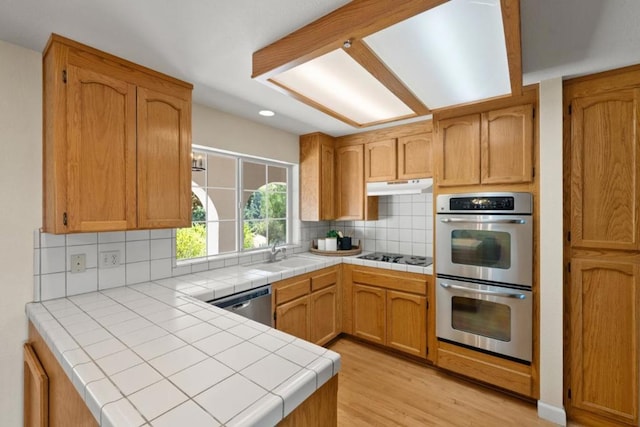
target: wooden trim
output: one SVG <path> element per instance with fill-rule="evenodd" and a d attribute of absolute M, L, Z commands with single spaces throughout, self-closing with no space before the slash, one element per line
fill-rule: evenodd
<path fill-rule="evenodd" d="M 346 40 L 353 41 L 367 36 L 446 2 L 448 0 L 354 0 L 309 24 L 293 32 L 279 40 L 253 53 L 252 60 L 253 65 L 252 78 L 267 79 L 282 72 L 341 47 Z"/>
<path fill-rule="evenodd" d="M 507 55 L 510 79 L 511 95 L 518 95 L 522 94 L 523 85 L 522 78 L 522 61 L 520 15 L 520 0 L 501 0 L 501 8 Z"/>
<path fill-rule="evenodd" d="M 136 70 L 160 79 L 165 80 L 190 90 L 193 90 L 193 85 L 189 83 L 148 68 L 134 63 L 97 49 L 83 44 L 54 33 L 52 33 L 43 52 L 45 55 L 50 47 L 54 45 L 54 41 L 60 43 L 72 48 L 100 57 L 102 62 L 108 63 L 112 63 L 117 66 L 129 69 L 130 72 Z"/>
<path fill-rule="evenodd" d="M 418 134 L 429 133 L 433 131 L 433 123 L 431 119 L 421 121 L 417 121 L 417 122 L 380 129 L 346 135 L 336 138 L 335 143 L 336 148 L 352 145 L 359 145 L 386 139 L 395 138 L 399 138 Z"/>
<path fill-rule="evenodd" d="M 343 50 L 389 90 L 419 116 L 430 114 L 430 111 L 396 76 L 378 57 L 363 40 L 353 40 L 350 47 Z"/>

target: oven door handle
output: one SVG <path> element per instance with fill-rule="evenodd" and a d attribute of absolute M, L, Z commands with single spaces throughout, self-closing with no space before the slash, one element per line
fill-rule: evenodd
<path fill-rule="evenodd" d="M 464 218 L 445 218 L 440 220 L 443 223 L 469 223 L 476 224 L 474 223 L 491 224 L 526 224 L 526 220 L 520 219 L 482 219 L 472 220 Z"/>
<path fill-rule="evenodd" d="M 483 290 L 457 285 L 452 285 L 444 282 L 440 282 L 440 286 L 446 289 L 458 290 L 469 293 L 476 293 L 494 296 L 510 298 L 521 299 L 526 299 L 526 295 L 519 293 L 503 292 L 487 290 Z"/>

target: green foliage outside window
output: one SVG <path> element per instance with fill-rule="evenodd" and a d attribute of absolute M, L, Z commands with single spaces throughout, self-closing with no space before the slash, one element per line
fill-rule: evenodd
<path fill-rule="evenodd" d="M 275 183 L 271 183 L 264 186 L 252 193 L 247 202 L 244 209 L 244 241 L 243 245 L 244 249 L 286 242 L 286 221 L 287 201 L 286 184 Z"/>
<path fill-rule="evenodd" d="M 191 228 L 186 228 L 178 229 L 176 233 L 176 259 L 186 259 L 206 256 L 206 225 L 194 223 Z"/>

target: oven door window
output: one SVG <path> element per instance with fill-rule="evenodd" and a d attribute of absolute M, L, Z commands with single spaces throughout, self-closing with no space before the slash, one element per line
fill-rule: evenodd
<path fill-rule="evenodd" d="M 508 270 L 511 266 L 511 234 L 507 232 L 503 232 L 486 230 L 473 230 L 463 229 L 451 231 L 451 259 L 454 264 L 459 264 L 495 268 Z"/>
<path fill-rule="evenodd" d="M 511 341 L 511 308 L 507 305 L 494 302 L 465 297 L 455 296 L 451 300 L 452 306 L 452 328 L 461 331 L 494 339 L 507 342 Z"/>

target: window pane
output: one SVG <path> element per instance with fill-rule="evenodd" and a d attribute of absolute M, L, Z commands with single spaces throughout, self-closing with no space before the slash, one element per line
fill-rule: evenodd
<path fill-rule="evenodd" d="M 192 191 L 192 222 L 201 222 L 206 220 L 206 214 L 205 209 L 201 200 L 199 196 Z"/>
<path fill-rule="evenodd" d="M 215 255 L 230 252 L 236 252 L 236 221 L 215 221 L 208 223 L 208 255 Z"/>
<path fill-rule="evenodd" d="M 282 244 L 287 242 L 286 235 L 286 220 L 268 220 L 268 244 L 271 245 L 275 243 L 278 244 Z"/>
<path fill-rule="evenodd" d="M 244 161 L 242 166 L 243 170 L 243 190 L 256 190 L 266 184 L 266 165 L 260 164 Z"/>
<path fill-rule="evenodd" d="M 268 183 L 286 183 L 286 168 L 274 166 L 268 166 Z"/>
<path fill-rule="evenodd" d="M 198 223 L 194 222 L 190 228 L 184 228 L 176 230 L 176 259 L 181 260 L 206 256 L 206 225 L 203 223 Z"/>
<path fill-rule="evenodd" d="M 243 219 L 247 220 L 251 220 L 264 219 L 266 215 L 266 196 L 264 191 L 247 191 L 243 192 L 244 205 L 243 212 Z"/>
<path fill-rule="evenodd" d="M 207 155 L 207 166 L 208 186 L 211 187 L 235 189 L 236 187 L 237 167 L 237 161 L 235 158 L 211 154 Z"/>
<path fill-rule="evenodd" d="M 208 189 L 208 196 L 212 202 L 212 206 L 209 212 L 207 218 L 209 221 L 214 220 L 236 220 L 236 201 L 235 203 L 236 191 L 233 189 Z"/>
<path fill-rule="evenodd" d="M 192 182 L 196 184 L 197 186 L 202 187 L 205 185 L 206 175 L 206 171 L 197 171 L 192 171 Z M 205 170 L 206 170 L 206 160 L 204 160 L 205 156 L 206 155 L 200 153 L 194 152 L 194 157 L 197 157 L 199 155 L 203 156 L 203 159 L 205 166 Z"/>
<path fill-rule="evenodd" d="M 267 245 L 267 222 L 262 220 L 258 220 L 256 221 L 245 221 L 243 229 L 243 249 L 249 249 L 263 247 Z"/>

